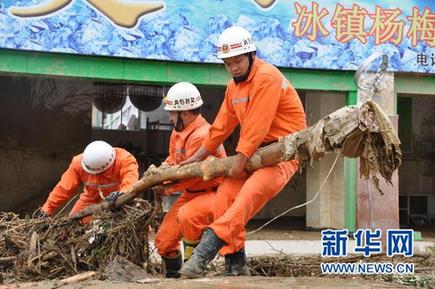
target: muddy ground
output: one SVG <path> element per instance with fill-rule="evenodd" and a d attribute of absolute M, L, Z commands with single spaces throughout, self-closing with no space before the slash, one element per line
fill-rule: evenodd
<path fill-rule="evenodd" d="M 389 261 L 394 263 L 407 261 L 415 264 L 415 274 L 411 275 L 322 275 L 319 266 L 322 261 L 331 262 L 316 256 L 295 256 L 285 255 L 270 257 L 264 257 L 249 258 L 248 261 L 252 277 L 216 277 L 215 274 L 223 271 L 223 260 L 214 261 L 206 278 L 191 280 L 184 279 L 172 280 L 163 279 L 160 274 L 156 276 L 152 276 L 135 265 L 127 262 L 115 262 L 106 267 L 105 271 L 98 273 L 88 280 L 69 284 L 63 284 L 58 280 L 47 280 L 36 282 L 16 282 L 13 275 L 8 275 L 3 284 L 0 285 L 0 289 L 24 289 L 28 288 L 43 289 L 52 289 L 56 288 L 73 289 L 87 288 L 92 289 L 116 289 L 120 288 L 131 289 L 171 288 L 192 289 L 258 289 L 263 288 L 267 289 L 278 288 L 354 288 L 414 288 L 412 287 L 435 289 L 435 255 L 427 254 L 406 258 L 401 258 L 394 260 L 381 255 L 371 257 L 369 262 L 384 262 Z M 361 258 L 349 257 L 341 261 L 352 262 L 359 262 Z"/>
<path fill-rule="evenodd" d="M 116 263 L 112 262 L 98 268 L 98 274 L 89 280 L 66 285 L 61 284 L 58 280 L 49 280 L 42 276 L 31 274 L 25 270 L 14 270 L 14 266 L 4 267 L 0 266 L 0 289 L 43 288 L 65 288 L 69 289 L 90 288 L 98 289 L 139 288 L 179 288 L 183 289 L 210 288 L 228 289 L 233 288 L 247 289 L 252 288 L 380 288 L 412 288 L 413 286 L 421 288 L 435 288 L 435 246 L 431 251 L 424 254 L 417 254 L 411 258 L 387 258 L 383 256 L 373 256 L 369 259 L 358 256 L 329 260 L 322 258 L 317 254 L 300 256 L 280 253 L 275 255 L 260 256 L 256 257 L 252 256 L 248 258 L 249 268 L 254 277 L 210 277 L 197 280 L 168 280 L 162 279 L 160 262 L 154 263 L 154 274 L 150 274 L 137 265 L 120 262 Z M 344 262 L 411 262 L 415 264 L 416 274 L 409 276 L 392 275 L 378 276 L 343 275 L 339 276 L 322 275 L 320 271 L 320 262 Z M 297 226 L 293 226 L 291 231 L 287 223 L 282 226 L 276 225 L 274 230 L 268 229 L 249 236 L 249 239 L 304 240 L 320 240 L 320 232 L 305 232 Z M 223 258 L 217 259 L 210 268 L 213 273 L 223 271 Z M 260 224 L 256 223 L 250 226 L 247 231 L 257 228 Z M 49 263 L 48 269 L 53 269 L 53 264 Z M 66 275 L 60 275 L 56 278 L 64 278 Z M 132 281 L 126 283 L 125 278 Z M 426 240 L 427 234 L 422 234 Z M 22 269 L 28 268 L 25 265 Z"/>
<path fill-rule="evenodd" d="M 89 289 L 165 289 L 173 288 L 182 289 L 260 289 L 307 288 L 335 288 L 340 289 L 355 288 L 353 289 L 372 288 L 380 289 L 387 288 L 410 288 L 410 286 L 394 283 L 390 283 L 373 280 L 367 280 L 359 278 L 351 279 L 318 278 L 296 277 L 297 278 L 290 277 L 286 278 L 276 277 L 214 277 L 212 278 L 205 278 L 193 280 L 176 280 L 154 279 L 142 280 L 142 283 L 104 281 L 95 280 L 79 282 L 79 283 L 60 286 L 54 281 L 48 281 L 14 284 L 0 286 L 0 289 L 50 289 L 54 288 L 71 289 L 80 289 L 84 288 Z"/>

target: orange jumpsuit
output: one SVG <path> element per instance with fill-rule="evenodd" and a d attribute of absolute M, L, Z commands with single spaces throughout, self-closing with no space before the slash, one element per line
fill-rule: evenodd
<path fill-rule="evenodd" d="M 213 220 L 214 211 L 215 193 L 217 187 L 223 179 L 219 178 L 209 181 L 205 181 L 200 178 L 193 178 L 176 184 L 164 193 L 170 194 L 177 191 L 181 191 L 182 193 L 172 206 L 165 216 L 155 237 L 155 245 L 160 255 L 168 257 L 176 256 L 179 252 L 179 242 L 182 238 L 187 243 L 192 245 L 198 243 L 203 231 Z M 205 136 L 207 135 L 210 125 L 200 114 L 196 119 L 180 132 L 173 131 L 170 138 L 169 157 L 164 161 L 168 164 L 175 165 L 193 155 L 199 148 Z M 226 157 L 225 151 L 222 145 L 214 149 L 216 157 Z"/>
<path fill-rule="evenodd" d="M 49 215 L 53 214 L 57 208 L 61 206 L 75 194 L 80 184 L 83 184 L 84 189 L 71 211 L 70 215 L 74 214 L 91 205 L 100 203 L 103 201 L 99 194 L 100 189 L 104 197 L 114 191 L 119 191 L 126 192 L 130 189 L 132 185 L 138 181 L 138 165 L 136 159 L 127 151 L 121 148 L 115 148 L 116 156 L 113 165 L 101 174 L 93 175 L 86 172 L 82 167 L 82 154 L 75 156 L 67 169 L 62 176 L 60 181 L 55 187 L 50 194 L 42 209 L 45 212 Z M 92 218 L 86 218 L 82 221 L 87 222 Z"/>
<path fill-rule="evenodd" d="M 238 84 L 231 80 L 228 84 L 224 100 L 216 118 L 209 131 L 208 135 L 203 144 L 207 150 L 214 151 L 231 133 L 240 123 L 240 136 L 236 151 L 250 158 L 255 151 L 262 145 L 275 141 L 280 137 L 306 128 L 305 113 L 298 94 L 289 82 L 276 67 L 257 58 L 253 62 L 251 72 L 246 80 Z M 219 252 L 224 255 L 236 252 L 243 248 L 246 235 L 245 226 L 250 219 L 271 199 L 279 193 L 298 169 L 298 161 L 284 162 L 268 167 L 257 170 L 253 174 L 242 180 L 226 178 L 220 186 L 217 192 L 214 222 L 209 226 L 219 238 L 227 243 Z"/>

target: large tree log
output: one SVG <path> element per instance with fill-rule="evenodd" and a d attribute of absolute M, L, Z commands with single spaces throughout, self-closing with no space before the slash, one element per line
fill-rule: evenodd
<path fill-rule="evenodd" d="M 360 173 L 367 178 L 372 177 L 379 191 L 378 178 L 379 174 L 390 183 L 393 172 L 397 169 L 401 161 L 400 142 L 388 118 L 379 106 L 370 100 L 358 107 L 344 107 L 325 117 L 314 125 L 302 131 L 291 134 L 268 146 L 259 149 L 250 159 L 245 168 L 248 172 L 252 172 L 260 168 L 273 165 L 279 162 L 296 159 L 300 161 L 301 168 L 311 165 L 313 161 L 319 160 L 327 153 L 336 152 L 352 158 L 360 157 Z M 178 180 L 195 177 L 201 177 L 207 180 L 221 176 L 227 176 L 232 165 L 234 157 L 220 159 L 214 158 L 209 158 L 203 161 L 182 166 L 150 167 L 143 176 L 132 188 L 129 192 L 119 197 L 114 206 L 119 207 L 133 199 L 141 192 L 165 181 Z M 110 208 L 107 202 L 89 207 L 83 211 L 71 217 L 73 219 L 78 219 L 92 214 L 97 211 Z"/>

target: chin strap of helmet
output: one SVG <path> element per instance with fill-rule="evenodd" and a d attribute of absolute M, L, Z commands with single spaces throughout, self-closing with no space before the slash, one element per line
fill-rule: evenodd
<path fill-rule="evenodd" d="M 178 112 L 178 115 L 176 123 L 174 129 L 176 130 L 174 131 L 181 132 L 184 128 L 184 123 L 182 119 L 181 118 L 181 112 Z"/>

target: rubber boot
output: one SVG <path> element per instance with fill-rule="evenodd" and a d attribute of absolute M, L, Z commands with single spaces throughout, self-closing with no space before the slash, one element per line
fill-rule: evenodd
<path fill-rule="evenodd" d="M 248 266 L 247 267 L 246 254 L 244 248 L 242 248 L 242 249 L 235 253 L 225 255 L 225 270 L 223 275 L 226 276 L 250 276 L 250 272 Z"/>
<path fill-rule="evenodd" d="M 199 243 L 200 242 L 199 240 L 195 241 L 193 241 L 187 240 L 183 238 L 184 256 L 184 262 L 187 262 L 190 258 L 193 252 L 193 251 Z"/>
<path fill-rule="evenodd" d="M 195 278 L 199 278 L 204 277 L 207 266 L 214 258 L 219 250 L 223 247 L 225 243 L 220 239 L 216 235 L 211 229 L 207 229 L 203 234 L 200 242 L 196 248 L 195 248 L 191 257 L 182 267 L 180 271 L 179 270 L 180 274 L 188 278 L 194 279 Z"/>
<path fill-rule="evenodd" d="M 180 278 L 180 274 L 178 272 L 180 269 L 182 265 L 182 257 L 180 253 L 176 256 L 172 257 L 164 256 L 162 256 L 162 260 L 164 261 L 165 267 L 165 277 L 168 278 Z"/>

